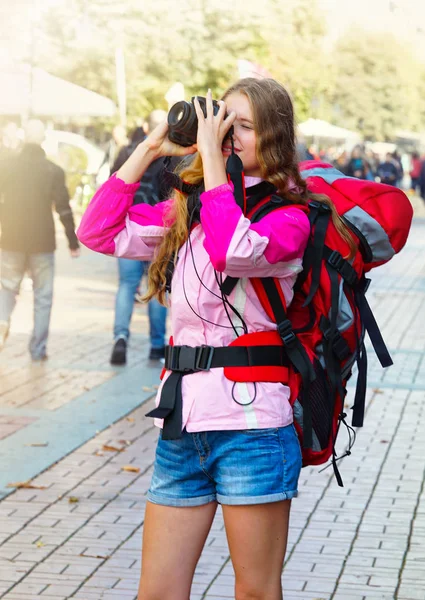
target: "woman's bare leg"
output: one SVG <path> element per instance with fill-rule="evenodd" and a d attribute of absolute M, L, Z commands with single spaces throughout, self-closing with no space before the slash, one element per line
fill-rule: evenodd
<path fill-rule="evenodd" d="M 287 542 L 290 507 L 291 501 L 287 500 L 268 504 L 240 506 L 223 506 L 223 513 L 227 537 L 236 578 L 235 595 L 236 600 L 282 600 L 281 578 Z"/>
<path fill-rule="evenodd" d="M 170 507 L 147 502 L 143 534 L 142 561 L 142 568 L 138 596 L 138 600 L 189 600 L 190 590 L 195 569 L 213 521 L 217 506 L 215 502 L 196 507 Z"/>

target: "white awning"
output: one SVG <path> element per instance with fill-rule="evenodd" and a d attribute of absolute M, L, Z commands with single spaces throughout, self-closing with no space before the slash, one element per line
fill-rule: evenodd
<path fill-rule="evenodd" d="M 108 98 L 53 75 L 39 68 L 33 68 L 31 73 L 30 65 L 22 65 L 18 66 L 0 69 L 0 115 L 25 115 L 29 114 L 38 117 L 112 117 L 116 111 L 116 107 L 113 101 Z"/>
<path fill-rule="evenodd" d="M 338 140 L 360 140 L 361 136 L 359 133 L 340 127 L 334 125 L 325 121 L 318 119 L 309 118 L 309 119 L 298 126 L 299 131 L 306 137 L 311 137 L 324 138 Z"/>

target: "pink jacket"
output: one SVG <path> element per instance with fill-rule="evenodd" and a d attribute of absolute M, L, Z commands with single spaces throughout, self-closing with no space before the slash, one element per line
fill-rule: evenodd
<path fill-rule="evenodd" d="M 175 345 L 201 346 L 226 346 L 236 337 L 223 306 L 214 271 L 241 279 L 229 299 L 242 316 L 250 332 L 274 330 L 276 326 L 266 315 L 247 277 L 278 277 L 288 305 L 293 295 L 292 289 L 302 263 L 302 256 L 308 239 L 310 228 L 307 216 L 294 206 L 276 211 L 263 218 L 259 223 L 252 224 L 244 215 L 235 201 L 231 184 L 226 184 L 201 194 L 201 223 L 192 230 L 189 241 L 180 250 L 172 281 L 171 308 L 171 326 Z M 287 426 L 293 421 L 288 388 L 282 384 L 264 382 L 254 383 L 234 383 L 224 377 L 221 367 L 184 376 L 182 383 L 183 409 L 183 426 L 190 432 L 213 430 L 235 430 Z M 171 205 L 172 199 L 153 206 L 145 204 L 132 205 L 134 194 L 139 184 L 127 184 L 113 176 L 97 192 L 86 210 L 78 231 L 78 239 L 91 250 L 115 256 L 150 261 L 165 232 L 164 213 Z M 238 331 L 243 332 L 239 319 L 232 312 L 230 316 Z"/>

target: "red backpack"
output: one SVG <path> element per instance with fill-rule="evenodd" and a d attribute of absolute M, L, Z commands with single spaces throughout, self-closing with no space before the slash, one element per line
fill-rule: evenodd
<path fill-rule="evenodd" d="M 331 458 L 338 484 L 343 486 L 336 462 L 335 442 L 341 423 L 345 424 L 350 433 L 349 447 L 343 456 L 350 454 L 355 432 L 346 422 L 344 407 L 347 383 L 352 374 L 353 365 L 357 362 L 358 374 L 352 421 L 354 427 L 362 427 L 365 404 L 367 360 L 364 338 L 366 330 L 383 368 L 390 366 L 392 361 L 365 296 L 370 281 L 365 275 L 370 269 L 386 262 L 402 249 L 407 239 L 413 214 L 411 203 L 405 194 L 395 187 L 345 176 L 331 165 L 316 161 L 304 161 L 299 167 L 311 193 L 329 196 L 352 235 L 357 249 L 353 258 L 349 260 L 350 247 L 334 226 L 329 207 L 319 202 L 311 201 L 306 209 L 311 225 L 311 235 L 303 260 L 303 270 L 297 279 L 293 301 L 287 310 L 281 287 L 274 278 L 252 279 L 253 286 L 266 312 L 277 324 L 277 328 L 290 362 L 289 381 L 295 424 L 302 448 L 304 466 L 323 464 Z M 249 216 L 252 222 L 257 222 L 267 214 L 282 207 L 282 200 L 276 197 L 269 197 L 258 204 Z M 228 295 L 238 280 L 228 277 L 221 288 Z"/>

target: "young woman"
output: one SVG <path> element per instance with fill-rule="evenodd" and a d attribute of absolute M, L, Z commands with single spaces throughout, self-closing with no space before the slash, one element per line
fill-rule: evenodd
<path fill-rule="evenodd" d="M 169 142 L 167 122 L 157 127 L 113 177 L 101 187 L 87 209 L 79 229 L 79 239 L 91 249 L 111 255 L 151 261 L 148 296 L 164 301 L 170 260 L 174 265 L 171 290 L 172 328 L 174 351 L 158 394 L 159 409 L 153 414 L 173 421 L 171 429 L 160 432 L 144 525 L 142 570 L 138 600 L 188 600 L 194 571 L 216 512 L 217 502 L 221 504 L 236 581 L 235 599 L 282 599 L 281 576 L 286 547 L 291 499 L 297 495 L 297 484 L 301 467 L 301 452 L 294 427 L 288 386 L 275 382 L 230 381 L 223 368 L 209 359 L 242 335 L 276 330 L 257 297 L 250 278 L 277 277 L 288 305 L 292 299 L 294 282 L 300 269 L 310 230 L 307 214 L 296 206 L 308 203 L 307 188 L 298 171 L 296 162 L 293 105 L 283 86 L 270 79 L 259 80 L 246 78 L 228 89 L 215 116 L 209 91 L 206 117 L 195 99 L 198 122 L 197 144 L 187 149 Z M 157 157 L 195 154 L 180 175 L 183 181 L 192 184 L 204 184 L 198 221 L 186 195 L 175 191 L 172 198 L 155 206 L 131 204 L 143 172 Z M 234 190 L 226 175 L 226 163 L 233 147 L 226 135 L 233 124 L 234 150 L 243 163 L 248 198 L 262 180 L 273 184 L 276 193 L 292 203 L 264 217 L 257 223 L 251 223 L 235 200 Z M 229 275 L 240 280 L 226 301 L 219 284 Z M 164 395 L 173 387 L 172 416 Z M 162 428 L 163 420 L 155 421 Z"/>

